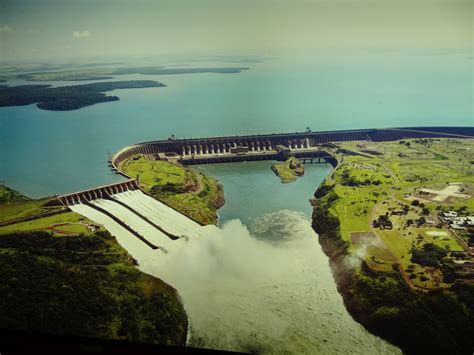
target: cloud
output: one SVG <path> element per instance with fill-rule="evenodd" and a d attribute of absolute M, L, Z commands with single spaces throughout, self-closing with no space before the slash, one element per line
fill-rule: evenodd
<path fill-rule="evenodd" d="M 13 30 L 13 29 L 7 25 L 2 25 L 4 26 L 0 26 L 0 33 L 5 33 L 14 31 Z"/>
<path fill-rule="evenodd" d="M 73 37 L 78 39 L 85 38 L 91 36 L 91 33 L 87 30 L 83 30 L 85 31 L 74 31 L 73 33 Z"/>

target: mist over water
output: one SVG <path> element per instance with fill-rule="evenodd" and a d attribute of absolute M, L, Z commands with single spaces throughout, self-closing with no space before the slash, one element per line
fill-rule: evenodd
<path fill-rule="evenodd" d="M 325 354 L 340 353 L 367 354 L 400 353 L 398 349 L 370 334 L 349 315 L 337 290 L 328 262 L 311 227 L 309 199 L 319 184 L 330 171 L 329 164 L 307 165 L 305 175 L 292 184 L 282 184 L 270 169 L 272 162 L 252 162 L 243 164 L 223 164 L 200 166 L 199 170 L 218 179 L 224 186 L 226 204 L 220 211 L 220 229 L 207 226 L 198 238 L 190 237 L 189 241 L 166 254 L 153 253 L 138 259 L 141 270 L 161 278 L 175 287 L 182 297 L 190 322 L 189 346 L 264 353 L 318 353 Z"/>
<path fill-rule="evenodd" d="M 191 240 L 180 249 L 157 258 L 153 256 L 139 261 L 141 270 L 162 278 L 179 290 L 191 323 L 191 336 L 188 345 L 208 348 L 269 353 L 325 353 L 380 354 L 399 353 L 398 349 L 365 331 L 363 327 L 354 321 L 346 311 L 331 274 L 326 256 L 322 252 L 308 218 L 304 213 L 286 210 L 259 216 L 249 228 L 236 219 L 223 224 L 221 230 L 210 229 L 205 237 Z"/>
<path fill-rule="evenodd" d="M 220 228 L 211 225 L 203 227 L 139 191 L 119 193 L 114 197 L 132 207 L 157 224 L 187 238 L 172 241 L 157 231 L 152 231 L 144 220 L 112 201 L 96 200 L 94 204 L 121 218 L 149 241 L 166 248 L 167 252 L 151 249 L 102 212 L 82 204 L 72 206 L 73 210 L 105 226 L 138 262 L 141 270 L 162 279 L 177 289 L 183 301 L 190 323 L 189 346 L 264 353 L 319 353 L 384 354 L 399 353 L 398 349 L 370 334 L 349 315 L 337 290 L 328 262 L 311 227 L 310 213 L 311 209 L 307 199 L 328 172 L 327 164 L 307 166 L 305 175 L 292 184 L 283 185 L 269 168 L 269 161 L 240 165 L 247 179 L 236 179 L 233 173 L 234 165 L 209 166 L 200 168 L 224 183 L 227 208 L 221 216 Z M 252 219 L 248 213 L 251 205 Z M 276 200 L 268 198 L 271 193 Z"/>

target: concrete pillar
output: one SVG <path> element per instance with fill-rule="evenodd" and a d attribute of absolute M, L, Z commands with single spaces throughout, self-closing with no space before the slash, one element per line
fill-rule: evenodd
<path fill-rule="evenodd" d="M 186 151 L 184 145 L 182 148 L 182 156 L 185 156 L 186 155 Z"/>
<path fill-rule="evenodd" d="M 269 144 L 267 145 L 269 150 L 272 150 L 272 145 L 270 141 L 266 142 Z"/>
<path fill-rule="evenodd" d="M 260 143 L 258 140 L 256 143 L 257 147 L 257 151 L 260 152 L 261 148 Z"/>
<path fill-rule="evenodd" d="M 205 150 L 204 148 L 205 154 L 209 154 L 209 149 L 208 145 L 205 145 Z"/>

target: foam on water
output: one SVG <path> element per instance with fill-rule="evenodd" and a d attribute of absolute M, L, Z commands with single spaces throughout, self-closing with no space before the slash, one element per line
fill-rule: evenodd
<path fill-rule="evenodd" d="M 186 234 L 190 239 L 173 241 L 168 253 L 153 251 L 111 219 L 98 211 L 83 205 L 75 205 L 71 209 L 104 225 L 132 255 L 138 262 L 141 270 L 163 279 L 177 288 L 184 302 L 191 324 L 190 345 L 229 350 L 254 351 L 269 353 L 317 353 L 388 354 L 400 352 L 397 348 L 370 334 L 349 315 L 337 290 L 326 257 L 323 253 L 311 228 L 309 219 L 305 214 L 286 210 L 268 214 L 256 219 L 248 229 L 238 219 L 227 222 L 219 229 L 212 226 L 202 227 L 169 208 L 139 192 L 119 194 L 118 198 L 132 206 L 165 229 L 175 228 L 172 232 Z M 142 235 L 150 236 L 151 232 L 132 216 L 126 216 L 127 223 L 133 224 Z M 109 204 L 97 201 L 102 207 L 113 213 L 123 213 Z"/>

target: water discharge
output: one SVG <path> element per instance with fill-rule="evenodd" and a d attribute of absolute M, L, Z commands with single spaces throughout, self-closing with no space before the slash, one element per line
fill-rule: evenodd
<path fill-rule="evenodd" d="M 311 228 L 308 216 L 303 213 L 287 210 L 269 213 L 257 218 L 247 227 L 236 219 L 224 223 L 221 228 L 210 226 L 203 227 L 138 191 L 114 195 L 165 229 L 188 237 L 176 241 L 166 240 L 167 253 L 149 248 L 124 228 L 102 213 L 87 205 L 74 205 L 72 209 L 105 226 L 139 263 L 140 269 L 164 280 L 177 288 L 184 301 L 191 325 L 190 345 L 210 348 L 271 353 L 321 353 L 384 354 L 399 353 L 398 349 L 370 334 L 347 313 L 332 277 L 327 258 L 323 253 Z M 121 218 L 146 238 L 152 238 L 155 243 L 164 242 L 165 235 L 153 234 L 146 222 L 114 202 L 99 200 L 94 203 Z"/>

